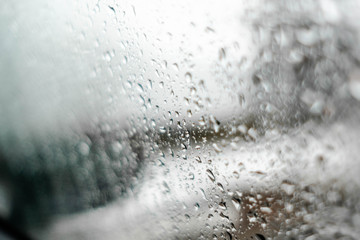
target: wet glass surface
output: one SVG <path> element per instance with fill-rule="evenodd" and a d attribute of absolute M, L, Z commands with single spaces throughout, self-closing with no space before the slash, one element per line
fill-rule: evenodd
<path fill-rule="evenodd" d="M 177 1 L 70 1 L 20 0 L 13 2 L 6 0 L 0 3 L 0 211 L 0 238 L 17 239 L 23 235 L 36 239 L 340 239 L 358 239 L 360 235 L 360 170 L 359 147 L 360 93 L 359 0 L 284 1 Z"/>

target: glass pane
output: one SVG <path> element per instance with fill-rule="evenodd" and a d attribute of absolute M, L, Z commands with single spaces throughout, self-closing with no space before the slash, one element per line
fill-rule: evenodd
<path fill-rule="evenodd" d="M 358 239 L 360 235 L 360 172 L 359 149 L 360 91 L 359 0 L 283 1 L 176 1 L 92 1 L 5 0 L 0 3 L 0 172 L 0 226 L 0 237 L 12 239 L 30 236 L 37 239 L 339 239 Z"/>

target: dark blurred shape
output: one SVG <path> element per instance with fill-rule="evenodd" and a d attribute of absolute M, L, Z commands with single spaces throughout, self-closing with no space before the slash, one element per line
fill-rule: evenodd
<path fill-rule="evenodd" d="M 21 229 L 41 228 L 47 225 L 55 214 L 74 213 L 101 206 L 125 194 L 128 188 L 131 188 L 134 181 L 138 175 L 143 159 L 143 149 L 138 143 L 138 137 L 134 135 L 130 136 L 124 131 L 111 132 L 95 131 L 78 137 L 72 136 L 61 138 L 50 137 L 46 139 L 34 138 L 27 142 L 14 139 L 6 144 L 0 144 L 0 181 L 7 191 L 10 202 L 10 210 L 8 216 L 4 216 L 3 222 L 9 224 L 6 226 L 21 226 Z"/>

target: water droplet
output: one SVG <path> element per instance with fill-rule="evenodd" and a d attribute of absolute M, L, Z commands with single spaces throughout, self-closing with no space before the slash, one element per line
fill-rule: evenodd
<path fill-rule="evenodd" d="M 78 146 L 78 150 L 81 155 L 87 156 L 89 154 L 90 148 L 88 144 L 84 142 L 81 142 Z"/>
<path fill-rule="evenodd" d="M 128 60 L 127 56 L 124 56 L 122 60 L 122 62 L 123 64 L 127 64 Z"/>
<path fill-rule="evenodd" d="M 192 117 L 192 113 L 191 110 L 187 110 L 187 115 L 188 117 Z"/>
<path fill-rule="evenodd" d="M 217 185 L 221 191 L 224 191 L 224 188 L 222 184 L 221 183 L 217 183 Z"/>
<path fill-rule="evenodd" d="M 167 130 L 166 129 L 164 126 L 161 126 L 159 129 L 160 133 L 166 133 Z"/>
<path fill-rule="evenodd" d="M 313 29 L 301 29 L 296 32 L 296 37 L 298 41 L 302 44 L 306 46 L 311 46 L 316 44 L 319 40 L 318 32 Z"/>
<path fill-rule="evenodd" d="M 225 219 L 229 220 L 229 216 L 225 215 L 222 211 L 219 215 L 221 215 L 219 216 Z"/>
<path fill-rule="evenodd" d="M 288 213 L 292 213 L 294 209 L 294 206 L 292 204 L 288 203 L 286 203 L 285 206 L 285 208 Z"/>
<path fill-rule="evenodd" d="M 281 188 L 287 195 L 291 195 L 293 194 L 295 190 L 295 186 L 291 184 L 286 183 L 282 183 L 284 184 L 281 184 Z"/>
<path fill-rule="evenodd" d="M 240 199 L 234 197 L 233 199 L 232 197 L 232 202 L 236 210 L 239 211 L 241 210 L 241 203 Z"/>
<path fill-rule="evenodd" d="M 190 105 L 190 99 L 186 97 L 184 97 L 185 103 L 186 105 Z"/>
<path fill-rule="evenodd" d="M 181 143 L 181 149 L 185 151 L 187 150 L 187 146 L 183 143 Z"/>
<path fill-rule="evenodd" d="M 220 202 L 219 203 L 219 208 L 223 210 L 226 210 L 227 209 L 226 202 L 222 201 Z"/>
<path fill-rule="evenodd" d="M 192 77 L 191 73 L 187 72 L 185 75 L 185 80 L 188 84 L 189 83 L 192 81 Z"/>
<path fill-rule="evenodd" d="M 221 148 L 215 143 L 212 144 L 212 145 L 215 151 L 218 153 L 222 152 Z"/>
<path fill-rule="evenodd" d="M 151 126 L 154 127 L 156 126 L 156 123 L 154 119 L 152 119 L 151 122 Z"/>
<path fill-rule="evenodd" d="M 199 203 L 195 203 L 194 206 L 196 211 L 199 210 L 200 206 Z"/>
<path fill-rule="evenodd" d="M 212 115 L 210 115 L 209 118 L 209 122 L 210 124 L 213 128 L 216 133 L 218 133 L 220 129 L 220 122 Z"/>
<path fill-rule="evenodd" d="M 273 213 L 272 212 L 271 208 L 267 207 L 260 207 L 260 211 L 267 214 Z"/>
<path fill-rule="evenodd" d="M 212 182 L 214 182 L 216 178 L 215 177 L 213 173 L 210 169 L 207 169 L 206 172 L 209 178 Z"/>
<path fill-rule="evenodd" d="M 349 89 L 351 96 L 355 98 L 356 100 L 360 101 L 360 71 L 356 71 L 351 74 L 349 84 Z"/>
<path fill-rule="evenodd" d="M 200 191 L 204 200 L 208 201 L 208 197 L 207 199 L 204 189 L 200 188 Z"/>
<path fill-rule="evenodd" d="M 191 87 L 190 89 L 190 93 L 191 95 L 195 95 L 197 91 L 195 87 Z"/>
<path fill-rule="evenodd" d="M 150 79 L 148 79 L 148 89 L 151 90 L 152 88 L 152 80 Z"/>
<path fill-rule="evenodd" d="M 164 82 L 162 80 L 159 84 L 160 88 L 164 88 Z"/>
<path fill-rule="evenodd" d="M 205 118 L 202 116 L 198 121 L 200 126 L 204 126 L 206 123 Z"/>
<path fill-rule="evenodd" d="M 119 141 L 114 141 L 116 142 L 113 142 L 111 146 L 112 150 L 115 154 L 119 154 L 123 149 L 123 147 Z"/>
<path fill-rule="evenodd" d="M 243 125 L 238 126 L 238 128 L 237 128 L 240 132 L 241 133 L 245 135 L 246 134 L 247 134 L 248 129 L 245 125 L 241 124 Z"/>
<path fill-rule="evenodd" d="M 109 52 L 106 52 L 104 55 L 105 60 L 108 62 L 112 61 L 111 60 L 111 57 Z"/>
<path fill-rule="evenodd" d="M 134 16 L 136 16 L 136 10 L 134 6 L 133 5 L 131 6 L 133 11 Z"/>
<path fill-rule="evenodd" d="M 226 57 L 226 53 L 224 48 L 221 48 L 219 51 L 219 60 L 221 61 L 225 59 Z"/>
<path fill-rule="evenodd" d="M 174 63 L 173 66 L 174 69 L 177 73 L 179 71 L 179 67 L 177 63 Z"/>
<path fill-rule="evenodd" d="M 190 172 L 189 174 L 189 178 L 190 180 L 194 180 L 195 178 L 195 177 L 194 173 Z M 187 157 L 186 158 L 187 160 Z"/>
<path fill-rule="evenodd" d="M 144 89 L 142 85 L 141 84 L 137 84 L 137 88 L 140 93 L 143 93 L 144 91 Z"/>
<path fill-rule="evenodd" d="M 164 188 L 166 193 L 170 193 L 170 188 L 167 183 L 167 182 L 164 181 L 163 184 Z"/>
<path fill-rule="evenodd" d="M 205 32 L 209 33 L 213 33 L 216 31 L 211 27 L 207 26 L 205 29 Z"/>
<path fill-rule="evenodd" d="M 247 133 L 248 133 L 249 136 L 254 140 L 256 140 L 258 136 L 258 135 L 257 131 L 253 128 L 250 128 Z"/>

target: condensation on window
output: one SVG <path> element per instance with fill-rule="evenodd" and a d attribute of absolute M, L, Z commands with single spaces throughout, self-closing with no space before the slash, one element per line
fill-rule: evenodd
<path fill-rule="evenodd" d="M 0 236 L 30 236 L 36 239 L 305 239 L 358 239 L 360 235 L 360 169 L 359 148 L 360 93 L 359 0 L 253 1 L 141 1 L 99 1 L 19 0 L 15 2 L 5 1 L 0 3 L 0 172 L 0 219 L 7 227 L 0 227 Z"/>

